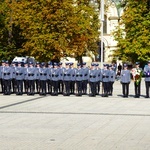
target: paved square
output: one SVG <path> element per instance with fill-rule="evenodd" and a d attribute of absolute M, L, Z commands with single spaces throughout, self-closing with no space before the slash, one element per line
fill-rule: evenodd
<path fill-rule="evenodd" d="M 150 99 L 144 99 L 145 89 L 144 80 L 142 83 L 142 95 L 140 99 L 134 99 L 134 93 L 133 82 L 130 86 L 130 94 L 129 98 L 123 98 L 119 95 L 122 95 L 121 86 L 117 80 L 114 86 L 114 94 L 112 97 L 104 98 L 97 96 L 93 98 L 88 96 L 76 97 L 75 96 L 65 97 L 61 95 L 57 97 L 51 96 L 42 97 L 37 95 L 33 96 L 25 96 L 27 95 L 19 96 L 14 95 L 8 96 L 4 96 L 0 93 L 0 150 L 150 150 Z"/>

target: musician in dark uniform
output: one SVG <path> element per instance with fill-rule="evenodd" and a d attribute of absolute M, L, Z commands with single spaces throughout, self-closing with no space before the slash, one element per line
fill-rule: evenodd
<path fill-rule="evenodd" d="M 146 97 L 144 98 L 149 98 L 149 94 L 150 84 L 150 61 L 148 61 L 148 65 L 144 68 L 145 79 L 146 93 Z"/>

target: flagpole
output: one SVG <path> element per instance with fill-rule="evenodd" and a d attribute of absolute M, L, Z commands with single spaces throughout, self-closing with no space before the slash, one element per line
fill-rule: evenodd
<path fill-rule="evenodd" d="M 104 56 L 103 55 L 104 51 L 103 53 L 104 49 L 103 42 L 103 28 L 104 24 L 103 26 L 104 18 L 104 0 L 101 0 L 101 5 L 100 14 L 101 18 L 100 16 L 101 26 L 101 70 L 103 66 L 103 58 Z"/>

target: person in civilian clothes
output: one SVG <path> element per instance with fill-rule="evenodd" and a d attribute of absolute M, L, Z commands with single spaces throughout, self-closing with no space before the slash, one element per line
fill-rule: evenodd
<path fill-rule="evenodd" d="M 4 82 L 4 93 L 2 94 L 6 95 L 10 95 L 11 93 L 10 88 L 12 76 L 12 71 L 10 65 L 9 67 L 9 63 L 7 60 L 5 63 L 5 66 L 3 70 L 2 71 L 2 78 Z"/>
<path fill-rule="evenodd" d="M 52 82 L 53 88 L 53 92 L 52 96 L 58 96 L 58 85 L 59 77 L 59 73 L 58 64 L 56 63 L 54 63 L 54 69 L 53 67 L 51 71 L 52 73 Z"/>
<path fill-rule="evenodd" d="M 2 61 L 2 65 L 0 67 L 0 81 L 2 92 L 3 94 L 4 90 L 4 80 L 2 78 L 2 72 L 4 69 L 5 65 L 5 61 L 3 59 Z"/>
<path fill-rule="evenodd" d="M 64 96 L 70 96 L 70 89 L 71 75 L 71 70 L 69 66 L 69 63 L 64 64 L 66 65 L 66 68 L 64 68 L 63 77 L 64 84 L 65 86 L 65 91 Z"/>
<path fill-rule="evenodd" d="M 86 65 L 86 62 L 83 62 L 82 66 L 83 64 L 82 71 L 83 76 L 82 87 L 83 95 L 86 95 L 87 94 L 87 90 L 88 78 L 89 69 Z"/>
<path fill-rule="evenodd" d="M 136 62 L 136 64 L 135 68 L 131 69 L 133 70 L 131 71 L 134 83 L 135 94 L 135 98 L 139 98 L 141 94 L 141 81 L 143 73 L 142 68 L 140 68 L 140 63 L 138 62 Z"/>
<path fill-rule="evenodd" d="M 23 87 L 24 73 L 24 69 L 21 65 L 21 62 L 18 62 L 18 66 L 16 67 L 15 72 L 16 86 L 17 86 L 16 89 L 16 95 L 22 95 L 23 93 Z"/>
<path fill-rule="evenodd" d="M 109 77 L 109 91 L 108 93 L 111 97 L 113 93 L 113 85 L 115 81 L 116 73 L 114 70 L 113 66 L 111 65 L 109 65 L 109 70 L 110 70 L 109 74 L 110 72 Z"/>
<path fill-rule="evenodd" d="M 52 85 L 53 87 L 52 82 L 52 71 L 53 67 L 52 62 L 48 62 L 47 75 L 47 86 L 48 94 L 52 94 Z"/>
<path fill-rule="evenodd" d="M 41 68 L 39 69 L 40 75 L 40 79 L 39 77 L 40 81 L 40 93 L 38 94 L 45 96 L 46 96 L 47 92 L 46 86 L 47 76 L 47 69 L 44 62 L 41 63 Z"/>
<path fill-rule="evenodd" d="M 40 63 L 38 62 L 36 62 L 36 81 L 35 79 L 36 85 L 36 90 L 37 94 L 39 94 L 40 88 L 40 79 L 39 81 L 40 75 L 39 71 L 40 67 Z"/>
<path fill-rule="evenodd" d="M 96 78 L 96 95 L 99 95 L 100 89 L 100 83 L 102 79 L 102 75 L 101 70 L 99 67 L 99 64 L 97 63 L 95 64 L 96 68 L 95 68 L 97 73 Z"/>
<path fill-rule="evenodd" d="M 16 85 L 17 87 L 16 82 L 16 78 L 15 80 L 16 76 L 16 66 L 15 62 L 12 62 L 11 71 L 12 69 L 12 77 L 10 89 L 11 89 L 12 89 L 12 93 L 16 93 Z M 12 87 L 13 88 L 11 88 L 11 87 Z"/>
<path fill-rule="evenodd" d="M 26 63 L 24 63 L 24 86 L 25 94 L 28 94 L 28 89 L 29 85 L 28 80 L 28 76 L 27 72 L 28 68 L 28 64 Z"/>
<path fill-rule="evenodd" d="M 150 84 L 150 61 L 148 61 L 148 65 L 145 67 L 144 68 L 145 79 L 146 93 L 146 97 L 144 98 L 149 98 L 149 94 Z"/>
<path fill-rule="evenodd" d="M 75 71 L 76 80 L 77 90 L 76 96 L 82 96 L 82 88 L 83 74 L 83 68 L 81 68 L 81 64 L 79 62 L 77 65 L 77 69 Z"/>
<path fill-rule="evenodd" d="M 71 63 L 70 62 L 71 75 L 70 89 L 70 91 L 71 93 L 69 94 L 75 94 L 75 70 L 73 66 L 75 64 Z"/>
<path fill-rule="evenodd" d="M 34 67 L 32 62 L 29 62 L 29 67 L 27 68 L 27 72 L 28 86 L 28 90 L 27 95 L 34 95 L 35 93 L 35 87 L 36 73 L 36 68 Z"/>
<path fill-rule="evenodd" d="M 96 78 L 97 72 L 95 68 L 95 64 L 93 62 L 91 65 L 91 69 L 89 70 L 88 79 L 90 87 L 91 93 L 89 93 L 90 98 L 91 97 L 95 97 L 96 95 Z"/>
<path fill-rule="evenodd" d="M 109 77 L 110 71 L 108 69 L 108 65 L 105 64 L 103 65 L 104 67 L 102 71 L 102 81 L 104 93 L 103 92 L 102 97 L 108 97 L 109 87 Z"/>
<path fill-rule="evenodd" d="M 59 65 L 59 83 L 58 87 L 59 91 L 59 94 L 63 94 L 64 90 L 64 86 L 63 77 L 64 67 L 62 66 L 62 62 L 60 62 Z"/>
<path fill-rule="evenodd" d="M 128 97 L 129 93 L 129 86 L 131 79 L 130 70 L 129 72 L 127 64 L 122 65 L 124 66 L 123 70 L 121 70 L 121 77 L 120 81 L 122 85 L 123 98 L 124 97 Z"/>

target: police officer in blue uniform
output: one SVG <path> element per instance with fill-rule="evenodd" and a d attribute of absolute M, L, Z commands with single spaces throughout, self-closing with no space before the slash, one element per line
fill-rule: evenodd
<path fill-rule="evenodd" d="M 148 65 L 144 68 L 145 79 L 146 93 L 146 97 L 144 98 L 149 98 L 149 94 L 150 84 L 150 61 L 148 61 Z"/>
<path fill-rule="evenodd" d="M 38 62 L 36 62 L 36 81 L 35 79 L 36 85 L 36 90 L 37 94 L 39 94 L 40 88 L 40 79 L 39 81 L 40 75 L 39 71 L 40 67 L 40 63 Z"/>
<path fill-rule="evenodd" d="M 64 96 L 70 96 L 70 89 L 71 75 L 71 70 L 69 66 L 69 63 L 64 64 L 67 66 L 64 68 L 63 77 L 63 79 L 65 87 L 65 91 Z"/>
<path fill-rule="evenodd" d="M 16 89 L 16 95 L 22 95 L 23 93 L 23 87 L 24 73 L 24 69 L 21 65 L 21 62 L 18 62 L 18 66 L 16 67 L 15 72 L 16 86 L 17 86 Z"/>
<path fill-rule="evenodd" d="M 10 95 L 11 93 L 10 87 L 11 87 L 12 72 L 10 65 L 9 67 L 9 63 L 7 60 L 5 63 L 5 66 L 2 71 L 2 77 L 4 84 L 4 92 L 3 90 L 4 93 L 2 94 L 6 95 Z"/>
<path fill-rule="evenodd" d="M 104 94 L 103 92 L 102 97 L 108 97 L 109 87 L 109 79 L 110 71 L 108 69 L 108 65 L 105 64 L 103 65 L 104 67 L 102 71 L 102 80 L 103 88 Z"/>
<path fill-rule="evenodd" d="M 28 76 L 27 72 L 28 68 L 28 64 L 26 63 L 24 63 L 24 81 L 23 79 L 24 83 L 24 86 L 25 94 L 28 94 L 28 86 L 29 88 L 28 80 Z"/>
<path fill-rule="evenodd" d="M 95 68 L 95 64 L 93 62 L 91 65 L 91 69 L 89 70 L 88 79 L 90 87 L 91 93 L 88 95 L 91 97 L 95 97 L 96 95 L 96 77 L 97 73 Z"/>
<path fill-rule="evenodd" d="M 53 67 L 52 62 L 48 62 L 47 73 L 47 86 L 48 94 L 52 94 L 52 87 L 53 89 L 52 80 L 52 71 Z"/>
<path fill-rule="evenodd" d="M 88 78 L 89 69 L 86 65 L 86 62 L 83 62 L 82 66 L 83 64 L 82 70 L 83 78 L 82 85 L 82 89 L 83 93 L 81 94 L 86 95 L 87 94 L 87 90 Z"/>
<path fill-rule="evenodd" d="M 63 76 L 64 71 L 64 67 L 62 66 L 62 62 L 59 62 L 59 83 L 58 84 L 59 94 L 63 94 L 64 90 L 64 85 L 63 78 L 64 74 Z"/>
<path fill-rule="evenodd" d="M 47 69 L 44 62 L 41 63 L 41 68 L 39 70 L 40 76 L 39 80 L 40 78 L 40 95 L 46 96 L 47 92 L 46 86 L 47 76 Z"/>
<path fill-rule="evenodd" d="M 110 63 L 109 68 L 110 71 L 109 74 L 110 72 L 109 77 L 109 91 L 108 93 L 111 97 L 113 93 L 113 85 L 115 81 L 116 74 L 112 65 Z"/>
<path fill-rule="evenodd" d="M 12 70 L 12 80 L 11 80 L 11 87 L 10 88 L 12 89 L 12 93 L 16 93 L 16 86 L 18 86 L 16 85 L 16 65 L 15 62 L 12 62 L 11 70 Z M 12 87 L 12 88 L 11 88 Z"/>
<path fill-rule="evenodd" d="M 54 68 L 52 68 L 52 79 L 53 91 L 52 96 L 58 96 L 58 85 L 59 77 L 59 73 L 58 64 L 56 63 L 54 63 Z"/>
<path fill-rule="evenodd" d="M 75 70 L 75 74 L 76 78 L 75 81 L 76 79 L 77 91 L 76 96 L 82 96 L 82 88 L 83 74 L 83 68 L 81 68 L 81 64 L 79 62 L 77 65 L 77 69 Z"/>
<path fill-rule="evenodd" d="M 120 81 L 122 85 L 123 97 L 126 97 L 127 98 L 129 94 L 129 86 L 131 79 L 131 75 L 129 69 L 128 71 L 128 67 L 127 64 L 122 65 L 125 67 L 123 68 L 125 69 L 121 70 L 121 77 Z"/>
<path fill-rule="evenodd" d="M 27 95 L 34 95 L 35 93 L 35 87 L 36 73 L 36 68 L 34 67 L 32 62 L 29 62 L 29 67 L 27 69 L 27 74 L 28 86 L 28 90 Z"/>
<path fill-rule="evenodd" d="M 75 68 L 73 67 L 74 63 L 71 62 L 70 65 L 71 72 L 71 76 L 70 89 L 70 94 L 75 94 Z"/>

